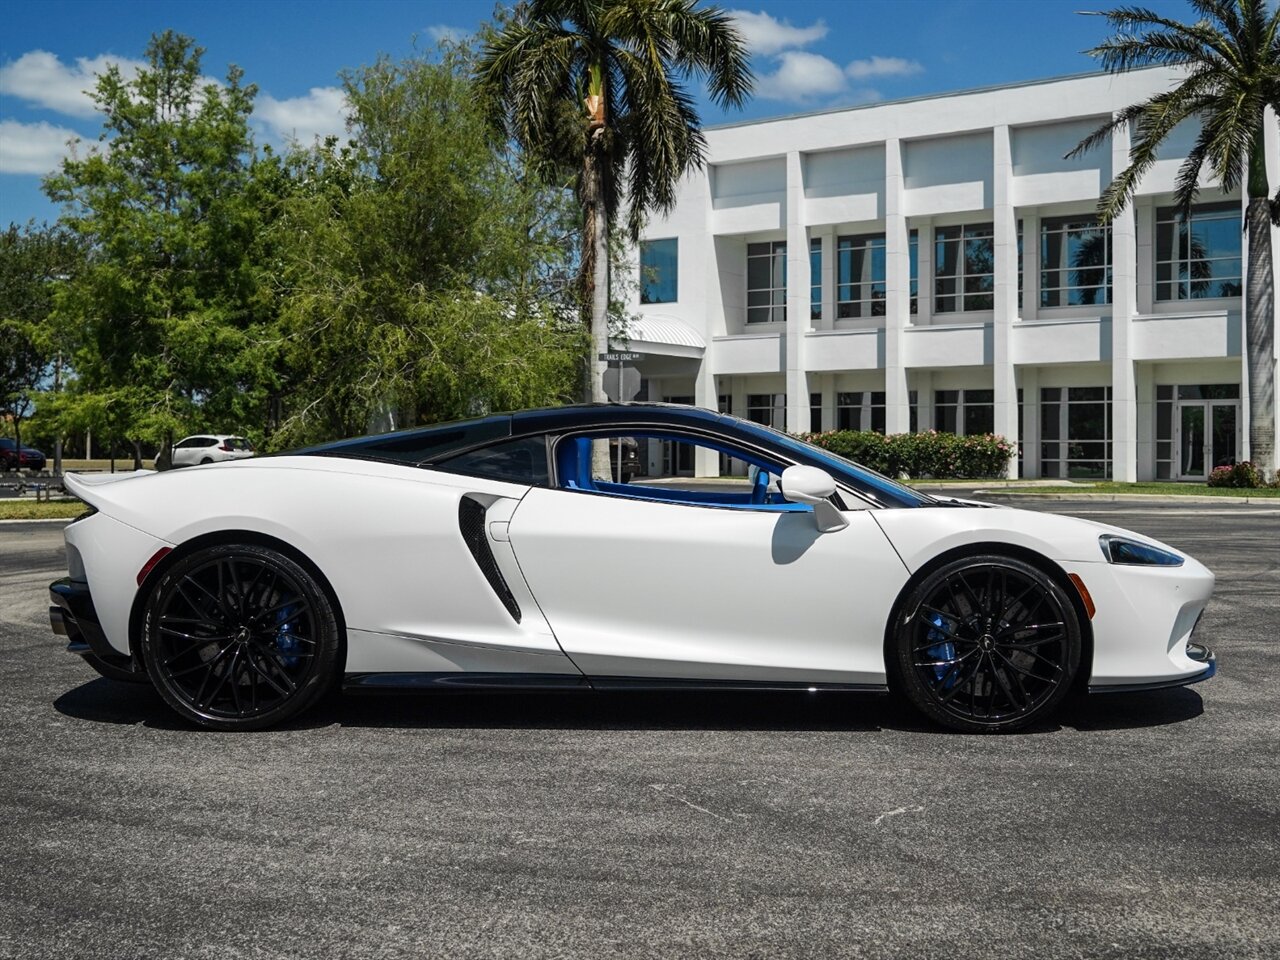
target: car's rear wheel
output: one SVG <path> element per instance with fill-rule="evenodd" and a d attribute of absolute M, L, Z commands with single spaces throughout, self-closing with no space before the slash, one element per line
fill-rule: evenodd
<path fill-rule="evenodd" d="M 216 545 L 194 551 L 173 563 L 158 580 L 147 603 L 141 651 L 153 684 L 169 704 L 182 715 L 204 726 L 225 730 L 261 729 L 289 719 L 313 704 L 331 686 L 341 644 L 340 631 L 332 604 L 312 574 L 290 557 L 271 549 L 255 545 Z"/>
<path fill-rule="evenodd" d="M 212 458 L 208 457 L 205 457 L 200 460 L 200 465 L 210 464 L 214 462 Z"/>
<path fill-rule="evenodd" d="M 1055 710 L 1072 687 L 1081 656 L 1081 626 L 1072 601 L 1055 579 L 1031 564 L 1010 556 L 987 555 L 962 558 L 935 570 L 918 584 L 901 608 L 893 643 L 895 680 L 916 708 L 939 723 L 968 732 L 1000 732 L 1018 729 L 1043 719 Z"/>

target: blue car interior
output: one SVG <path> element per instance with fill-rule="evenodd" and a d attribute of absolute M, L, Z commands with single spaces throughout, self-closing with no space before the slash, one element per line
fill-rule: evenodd
<path fill-rule="evenodd" d="M 559 486 L 565 489 L 587 491 L 613 496 L 672 503 L 779 512 L 811 512 L 811 506 L 787 502 L 771 485 L 771 480 L 780 474 L 779 466 L 734 447 L 718 443 L 713 439 L 700 437 L 698 444 L 747 463 L 757 468 L 748 491 L 740 493 L 733 491 L 703 491 L 687 490 L 672 486 L 652 486 L 636 482 L 622 483 L 597 479 L 592 476 L 592 441 L 605 435 L 569 437 L 561 440 L 556 447 L 555 456 Z M 626 434 L 635 438 L 662 441 L 689 442 L 687 437 L 654 433 Z"/>

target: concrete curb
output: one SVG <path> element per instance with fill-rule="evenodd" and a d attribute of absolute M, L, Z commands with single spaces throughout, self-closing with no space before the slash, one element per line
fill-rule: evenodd
<path fill-rule="evenodd" d="M 15 524 L 50 523 L 67 523 L 76 518 L 72 517 L 61 518 L 55 517 L 54 518 L 6 519 L 0 519 L 0 525 Z"/>

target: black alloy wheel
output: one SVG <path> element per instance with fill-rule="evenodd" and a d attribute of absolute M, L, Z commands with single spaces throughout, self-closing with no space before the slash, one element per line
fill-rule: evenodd
<path fill-rule="evenodd" d="M 332 684 L 341 640 L 332 604 L 312 574 L 291 558 L 271 549 L 253 545 L 219 545 L 196 550 L 173 563 L 160 577 L 149 598 L 143 632 L 143 658 L 154 686 L 177 712 L 201 725 L 222 730 L 261 729 L 284 721 L 312 705 Z"/>
<path fill-rule="evenodd" d="M 895 679 L 915 706 L 936 722 L 967 732 L 1004 732 L 1024 727 L 1050 715 L 1071 689 L 1081 657 L 1081 631 L 1076 610 L 1062 587 L 1041 569 L 1020 560 L 997 555 L 960 558 L 932 573 L 919 584 L 902 608 L 895 637 Z"/>

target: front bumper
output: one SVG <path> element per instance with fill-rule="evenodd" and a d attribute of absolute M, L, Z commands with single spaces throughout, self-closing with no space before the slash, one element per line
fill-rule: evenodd
<path fill-rule="evenodd" d="M 108 642 L 100 624 L 87 583 L 67 577 L 54 581 L 49 587 L 52 604 L 49 611 L 51 628 L 56 635 L 68 637 L 67 651 L 86 657 L 95 657 L 110 666 L 128 673 L 141 674 L 142 670 L 134 662 L 132 658 L 118 653 Z"/>
<path fill-rule="evenodd" d="M 1089 693 L 1115 693 L 1138 692 L 1166 689 L 1189 685 L 1207 680 L 1216 675 L 1217 669 L 1216 655 L 1206 646 L 1192 642 L 1187 642 L 1185 651 L 1188 658 L 1204 665 L 1203 669 L 1196 673 L 1187 676 L 1150 682 L 1125 684 L 1101 685 L 1090 685 Z"/>

